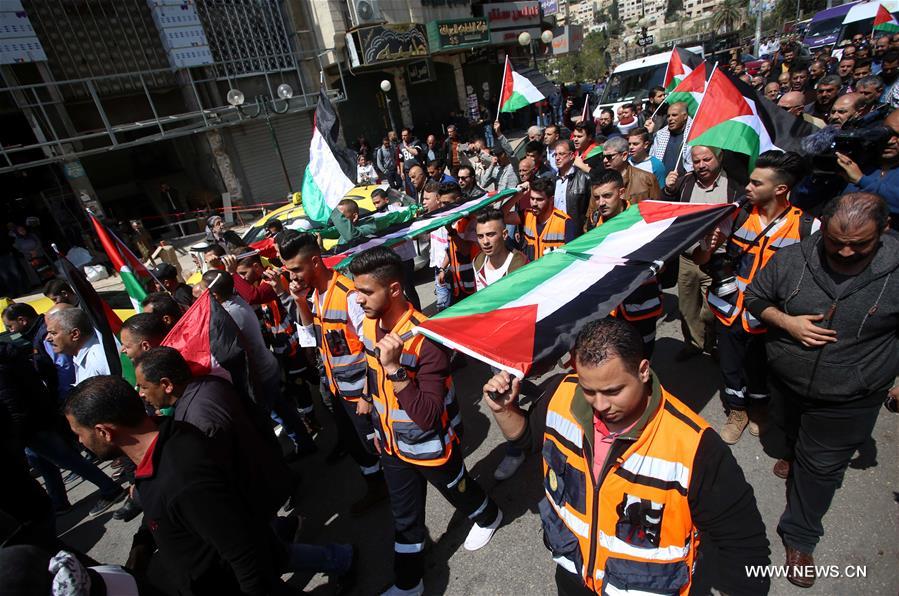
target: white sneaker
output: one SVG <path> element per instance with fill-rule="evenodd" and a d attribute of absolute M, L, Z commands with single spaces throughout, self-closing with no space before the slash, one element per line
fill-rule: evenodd
<path fill-rule="evenodd" d="M 424 592 L 423 581 L 422 579 L 415 587 L 408 589 L 401 589 L 394 585 L 390 587 L 387 591 L 383 592 L 381 596 L 422 596 Z"/>
<path fill-rule="evenodd" d="M 475 551 L 487 545 L 500 525 L 503 519 L 502 511 L 498 510 L 497 518 L 488 527 L 482 527 L 475 523 L 471 529 L 464 543 L 464 548 L 469 551 Z"/>
<path fill-rule="evenodd" d="M 494 473 L 494 478 L 498 481 L 503 481 L 514 475 L 524 461 L 526 456 L 523 453 L 516 456 L 507 454 L 499 464 Z"/>

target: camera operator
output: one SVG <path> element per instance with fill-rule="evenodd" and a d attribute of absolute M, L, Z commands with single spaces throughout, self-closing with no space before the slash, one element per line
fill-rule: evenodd
<path fill-rule="evenodd" d="M 876 194 L 884 198 L 890 210 L 891 228 L 899 230 L 899 110 L 893 110 L 883 122 L 887 138 L 880 154 L 879 160 L 865 167 L 861 167 L 858 163 L 849 156 L 840 152 L 836 153 L 838 165 L 848 183 L 843 193 L 864 192 Z"/>
<path fill-rule="evenodd" d="M 743 305 L 743 290 L 779 249 L 796 243 L 819 227 L 818 221 L 790 204 L 789 195 L 792 188 L 802 176 L 803 158 L 792 152 L 769 151 L 760 155 L 746 187 L 747 200 L 731 219 L 726 220 L 694 250 L 693 259 L 711 278 L 712 282 L 707 291 L 707 301 L 710 309 L 717 319 L 715 324 L 718 341 L 719 361 L 725 386 L 724 393 L 728 416 L 719 436 L 728 444 L 736 444 L 748 424 L 750 434 L 757 436 L 767 417 L 768 397 L 765 369 L 764 327 Z"/>

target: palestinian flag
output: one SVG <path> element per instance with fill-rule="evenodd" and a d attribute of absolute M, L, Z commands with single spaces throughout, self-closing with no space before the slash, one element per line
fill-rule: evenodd
<path fill-rule="evenodd" d="M 695 117 L 698 108 L 706 88 L 706 66 L 704 62 L 689 74 L 670 92 L 666 98 L 666 102 L 670 105 L 674 103 L 681 102 L 686 103 L 688 112 L 691 117 Z"/>
<path fill-rule="evenodd" d="M 733 210 L 735 206 L 644 201 L 633 205 L 614 218 L 570 243 L 515 271 L 493 284 L 425 321 L 416 331 L 450 348 L 458 350 L 519 377 L 541 374 L 553 368 L 560 357 L 570 350 L 579 331 L 589 321 L 606 316 L 646 280 L 657 273 L 662 263 L 677 255 L 704 235 Z"/>
<path fill-rule="evenodd" d="M 129 360 L 124 355 L 120 354 L 116 339 L 121 329 L 122 321 L 109 305 L 102 299 L 82 272 L 77 268 L 57 250 L 58 255 L 63 275 L 66 281 L 78 297 L 78 305 L 88 316 L 103 346 L 110 372 L 113 376 L 129 376 L 123 374 L 123 361 Z M 130 380 L 134 379 L 132 372 Z"/>
<path fill-rule="evenodd" d="M 595 143 L 591 146 L 586 148 L 584 153 L 581 158 L 585 161 L 597 157 L 601 157 L 604 150 L 604 146 Z"/>
<path fill-rule="evenodd" d="M 301 189 L 302 201 L 306 216 L 313 221 L 321 224 L 328 221 L 330 214 L 340 200 L 355 186 L 356 172 L 356 160 L 348 149 L 339 146 L 339 121 L 335 110 L 322 87 L 314 116 L 313 138 L 310 144 L 309 161 L 304 174 Z"/>
<path fill-rule="evenodd" d="M 671 92 L 692 72 L 703 63 L 703 59 L 698 55 L 676 46 L 672 51 L 666 71 L 662 86 L 665 88 L 666 92 Z"/>
<path fill-rule="evenodd" d="M 327 266 L 333 268 L 346 268 L 354 256 L 368 249 L 383 245 L 390 247 L 445 226 L 449 225 L 497 202 L 504 204 L 517 196 L 517 189 L 507 189 L 496 193 L 489 193 L 483 197 L 447 206 L 411 221 L 407 221 L 388 227 L 377 237 L 360 239 L 353 243 L 339 246 L 336 254 L 324 255 L 324 261 Z"/>
<path fill-rule="evenodd" d="M 88 210 L 88 216 L 104 250 L 113 266 L 117 271 L 137 313 L 142 312 L 141 302 L 147 297 L 146 285 L 153 277 L 144 265 L 118 237 L 95 217 L 93 213 Z"/>
<path fill-rule="evenodd" d="M 890 34 L 894 34 L 899 33 L 899 23 L 891 13 L 881 3 L 878 7 L 873 26 L 873 30 Z"/>
<path fill-rule="evenodd" d="M 552 92 L 552 84 L 538 71 L 532 68 L 514 69 L 507 54 L 506 59 L 499 103 L 499 112 L 512 112 L 543 100 Z"/>
<path fill-rule="evenodd" d="M 245 378 L 246 373 L 241 370 L 247 366 L 239 330 L 234 320 L 206 289 L 202 294 L 171 329 L 161 345 L 168 346 L 176 349 L 184 356 L 194 376 L 214 374 L 233 381 L 235 376 Z"/>
<path fill-rule="evenodd" d="M 800 151 L 801 139 L 814 131 L 811 124 L 790 114 L 762 96 L 748 85 L 729 76 L 720 70 L 715 70 L 708 81 L 705 93 L 691 126 L 687 141 L 689 146 L 704 145 L 744 154 L 749 157 L 749 167 L 751 171 L 759 154 L 767 150 Z"/>

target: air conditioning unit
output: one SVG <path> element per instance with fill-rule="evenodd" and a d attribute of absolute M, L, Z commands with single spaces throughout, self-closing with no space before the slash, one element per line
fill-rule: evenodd
<path fill-rule="evenodd" d="M 379 0 L 347 0 L 350 7 L 352 24 L 354 28 L 366 24 L 380 23 L 384 21 L 379 4 Z"/>

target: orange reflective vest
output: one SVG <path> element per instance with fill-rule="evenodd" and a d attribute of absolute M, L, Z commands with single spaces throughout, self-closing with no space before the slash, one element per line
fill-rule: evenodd
<path fill-rule="evenodd" d="M 313 292 L 313 323 L 315 335 L 332 393 L 352 402 L 356 401 L 365 394 L 366 368 L 364 347 L 349 319 L 348 308 L 349 293 L 355 289 L 352 281 L 335 270 L 329 282 L 323 307 L 319 309 L 319 298 L 317 290 Z"/>
<path fill-rule="evenodd" d="M 620 457 L 605 462 L 599 480 L 593 477 L 593 412 L 579 389 L 577 375 L 569 375 L 560 384 L 548 405 L 542 455 L 546 499 L 539 506 L 544 532 L 544 540 L 558 565 L 581 577 L 586 587 L 599 594 L 637 593 L 688 594 L 699 535 L 691 516 L 688 500 L 693 465 L 701 437 L 709 425 L 656 383 L 647 407 L 654 412 L 636 437 L 615 438 L 615 442 L 624 441 L 629 445 Z"/>
<path fill-rule="evenodd" d="M 745 332 L 756 334 L 764 333 L 766 330 L 762 323 L 744 308 L 744 292 L 755 276 L 768 262 L 778 250 L 797 243 L 814 230 L 816 221 L 800 209 L 795 207 L 786 212 L 782 221 L 774 226 L 765 236 L 758 238 L 767 225 L 762 225 L 757 208 L 753 207 L 750 211 L 741 208 L 734 216 L 734 230 L 727 242 L 743 252 L 735 271 L 737 291 L 725 296 L 717 296 L 711 290 L 707 291 L 707 301 L 710 309 L 724 325 L 731 326 L 739 319 Z"/>
<path fill-rule="evenodd" d="M 393 390 L 393 382 L 388 379 L 375 353 L 377 320 L 366 318 L 363 327 L 363 338 L 368 366 L 368 386 L 373 405 L 372 413 L 374 426 L 379 436 L 381 450 L 410 463 L 421 466 L 440 466 L 447 462 L 451 456 L 454 445 L 459 443 L 461 430 L 461 414 L 455 399 L 455 393 L 451 375 L 446 377 L 444 407 L 437 428 L 423 429 L 416 424 L 404 410 Z M 400 360 L 401 366 L 406 369 L 410 383 L 415 383 L 420 353 L 425 337 L 421 335 L 413 335 L 411 330 L 428 318 L 410 306 L 392 331 L 402 337 L 404 345 Z"/>
<path fill-rule="evenodd" d="M 452 295 L 454 300 L 460 299 L 472 294 L 476 291 L 475 277 L 472 262 L 478 251 L 476 243 L 474 248 L 469 247 L 468 243 L 461 242 L 452 236 L 448 236 L 448 246 L 449 266 L 452 284 Z M 459 235 L 464 233 L 471 220 L 464 218 L 454 224 Z"/>
<path fill-rule="evenodd" d="M 565 244 L 565 231 L 566 223 L 570 218 L 567 214 L 557 209 L 553 209 L 541 232 L 537 234 L 538 226 L 536 215 L 529 211 L 525 213 L 523 231 L 527 246 L 529 259 L 533 261 L 543 256 L 547 253 L 557 249 Z"/>
<path fill-rule="evenodd" d="M 275 300 L 261 305 L 262 320 L 265 327 L 267 338 L 274 354 L 290 358 L 296 355 L 299 349 L 299 344 L 295 327 L 291 319 L 287 317 L 283 307 L 279 301 Z"/>

